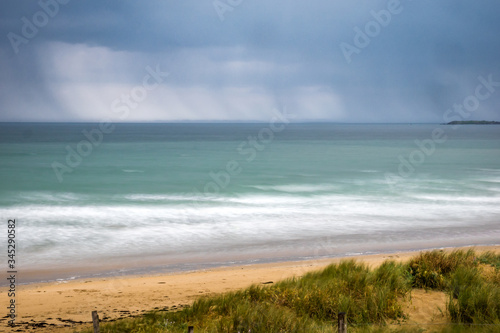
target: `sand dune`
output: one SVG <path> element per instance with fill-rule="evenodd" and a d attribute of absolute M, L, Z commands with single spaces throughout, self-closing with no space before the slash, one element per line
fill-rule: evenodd
<path fill-rule="evenodd" d="M 134 276 L 114 278 L 89 279 L 18 286 L 17 299 L 17 323 L 22 324 L 20 328 L 26 331 L 33 331 L 32 327 L 37 326 L 36 332 L 73 332 L 75 328 L 79 330 L 91 321 L 91 311 L 96 310 L 104 321 L 137 315 L 155 309 L 165 309 L 172 310 L 181 308 L 190 304 L 199 296 L 214 294 L 240 289 L 253 284 L 264 284 L 295 276 L 299 277 L 310 271 L 321 269 L 331 263 L 338 262 L 344 258 L 334 258 L 296 262 L 288 262 L 217 268 L 200 271 L 151 276 Z M 410 314 L 409 323 L 439 323 L 447 320 L 437 308 L 444 310 L 446 297 L 443 293 L 419 291 L 413 291 L 406 310 Z M 400 253 L 359 256 L 353 257 L 374 267 L 388 259 L 405 261 L 419 252 L 404 252 Z M 8 302 L 7 288 L 1 288 L 1 307 L 5 310 Z M 482 246 L 474 248 L 478 251 L 493 251 L 500 252 L 500 246 Z M 7 327 L 7 318 L 0 318 L 0 332 L 10 332 L 11 328 Z"/>

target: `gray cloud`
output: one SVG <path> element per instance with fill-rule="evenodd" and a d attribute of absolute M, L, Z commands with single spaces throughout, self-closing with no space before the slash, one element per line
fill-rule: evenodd
<path fill-rule="evenodd" d="M 231 11 L 225 11 L 222 22 L 211 1 L 73 1 L 51 8 L 55 14 L 33 37 L 18 45 L 19 52 L 15 53 L 8 36 L 12 32 L 22 37 L 23 16 L 31 22 L 42 9 L 37 2 L 5 1 L 0 4 L 0 112 L 0 121 L 44 121 L 99 120 L 105 117 L 117 118 L 112 106 L 113 101 L 140 85 L 147 72 L 145 68 L 159 66 L 171 75 L 131 111 L 126 121 L 213 120 L 267 120 L 272 109 L 285 106 L 301 120 L 326 120 L 352 122 L 441 122 L 444 111 L 473 93 L 478 77 L 491 75 L 500 82 L 500 41 L 496 35 L 500 29 L 498 18 L 500 3 L 490 0 L 479 2 L 449 0 L 435 1 L 400 0 L 400 14 L 393 14 L 387 26 L 379 25 L 380 31 L 347 62 L 340 48 L 341 42 L 355 46 L 355 27 L 365 30 L 365 25 L 374 19 L 372 12 L 387 9 L 391 1 L 312 1 L 243 1 Z M 500 89 L 473 114 L 472 118 L 500 120 Z M 59 3 L 54 0 L 41 0 L 46 4 Z"/>

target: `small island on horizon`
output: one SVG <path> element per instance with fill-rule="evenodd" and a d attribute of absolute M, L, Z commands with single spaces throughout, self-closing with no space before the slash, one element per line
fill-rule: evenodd
<path fill-rule="evenodd" d="M 496 121 L 484 121 L 486 120 L 479 121 L 473 120 L 470 120 L 466 121 L 452 121 L 444 124 L 447 125 L 500 125 L 500 122 Z"/>

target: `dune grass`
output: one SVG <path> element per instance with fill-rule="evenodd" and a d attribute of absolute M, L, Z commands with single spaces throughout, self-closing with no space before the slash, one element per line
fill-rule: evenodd
<path fill-rule="evenodd" d="M 187 332 L 188 325 L 195 326 L 195 332 L 250 332 L 254 333 L 293 332 L 336 332 L 335 321 L 339 312 L 347 312 L 349 332 L 500 332 L 500 256 L 493 253 L 476 254 L 473 250 L 447 253 L 443 251 L 424 252 L 405 263 L 387 261 L 375 269 L 369 269 L 366 265 L 350 260 L 328 266 L 322 271 L 309 273 L 300 278 L 287 279 L 272 285 L 254 285 L 243 290 L 210 297 L 201 297 L 189 307 L 176 312 L 152 312 L 136 318 L 122 320 L 101 325 L 101 332 Z M 404 323 L 407 316 L 403 311 L 404 302 L 409 296 L 412 288 L 424 288 L 444 291 L 450 296 L 446 307 L 451 324 L 440 327 L 397 326 L 398 323 Z"/>
<path fill-rule="evenodd" d="M 447 306 L 448 313 L 452 322 L 459 323 L 483 325 L 488 324 L 500 325 L 500 256 L 491 252 L 487 252 L 478 256 L 472 249 L 468 251 L 454 251 L 448 254 L 440 251 L 435 251 L 422 253 L 408 262 L 408 270 L 410 274 L 410 283 L 415 287 L 443 290 L 450 294 Z M 500 326 L 496 328 L 500 331 Z"/>
<path fill-rule="evenodd" d="M 410 276 L 410 281 L 413 287 L 440 290 L 447 290 L 451 275 L 455 272 L 458 267 L 464 267 L 471 268 L 477 266 L 476 255 L 473 250 L 463 251 L 454 251 L 450 253 L 435 250 L 428 252 L 423 252 L 409 261 L 407 265 Z"/>

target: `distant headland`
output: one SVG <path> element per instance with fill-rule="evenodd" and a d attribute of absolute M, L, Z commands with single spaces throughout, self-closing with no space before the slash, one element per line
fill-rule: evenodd
<path fill-rule="evenodd" d="M 447 125 L 500 125 L 500 122 L 494 121 L 480 121 L 470 120 L 468 121 L 454 121 L 446 123 L 444 124 Z"/>

